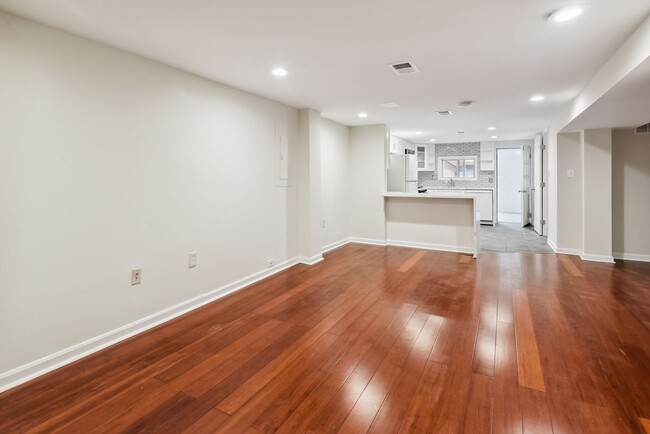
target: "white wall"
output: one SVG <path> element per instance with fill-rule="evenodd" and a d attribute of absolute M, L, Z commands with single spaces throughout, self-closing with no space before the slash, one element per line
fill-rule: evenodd
<path fill-rule="evenodd" d="M 521 214 L 522 210 L 522 199 L 520 191 L 522 187 L 522 151 L 519 149 L 497 149 L 497 188 L 498 212 Z"/>
<path fill-rule="evenodd" d="M 298 188 L 299 206 L 298 210 L 299 224 L 298 238 L 299 242 L 299 261 L 310 265 L 323 259 L 321 252 L 322 243 L 321 216 L 321 117 L 319 112 L 311 109 L 301 109 L 299 113 L 299 131 L 298 152 Z"/>
<path fill-rule="evenodd" d="M 0 13 L 0 204 L 0 373 L 116 328 L 265 268 L 268 257 L 280 263 L 297 255 L 295 166 L 290 168 L 290 187 L 279 187 L 278 147 L 275 138 L 276 121 L 287 128 L 291 150 L 296 145 L 297 110 L 95 43 Z M 130 287 L 130 269 L 143 267 L 142 285 Z M 198 268 L 187 269 L 187 254 L 198 251 Z"/>
<path fill-rule="evenodd" d="M 322 247 L 329 246 L 340 241 L 348 239 L 350 235 L 350 128 L 330 120 L 322 119 L 321 124 L 321 185 L 322 203 L 321 207 L 322 217 L 326 223 L 325 228 L 322 228 Z"/>
<path fill-rule="evenodd" d="M 650 261 L 650 135 L 642 135 L 634 134 L 633 130 L 613 130 L 612 139 L 612 166 L 613 245 L 614 255 L 618 257 Z"/>
<path fill-rule="evenodd" d="M 557 232 L 557 247 L 560 252 L 579 254 L 582 252 L 583 221 L 582 208 L 582 162 L 581 137 L 580 133 L 563 133 L 557 135 L 558 148 L 557 153 L 558 157 L 557 168 L 557 198 L 558 208 L 557 219 L 558 223 Z M 573 170 L 575 177 L 568 177 L 568 170 Z"/>
<path fill-rule="evenodd" d="M 385 171 L 385 154 L 387 150 L 388 132 L 385 125 L 372 125 L 370 126 L 352 127 L 350 133 L 350 195 L 351 237 L 385 243 L 386 238 L 386 225 L 384 211 Z"/>
<path fill-rule="evenodd" d="M 558 191 L 557 178 L 558 156 L 557 130 L 551 125 L 545 135 L 545 141 L 547 148 L 547 160 L 548 164 L 544 166 L 546 170 L 546 176 L 547 188 L 544 189 L 546 197 L 545 216 L 547 223 L 546 234 L 548 238 L 548 242 L 552 247 L 557 247 L 558 231 L 558 196 L 557 198 Z"/>
<path fill-rule="evenodd" d="M 612 251 L 612 129 L 589 129 L 582 132 L 583 140 L 582 146 L 583 150 L 582 158 L 583 168 L 583 192 L 582 196 L 583 210 L 583 259 L 609 262 L 613 262 Z"/>

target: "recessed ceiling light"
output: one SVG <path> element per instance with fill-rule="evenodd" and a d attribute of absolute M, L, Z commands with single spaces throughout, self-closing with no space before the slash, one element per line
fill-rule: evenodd
<path fill-rule="evenodd" d="M 364 112 L 360 112 L 358 115 L 359 118 L 366 118 L 368 117 L 368 113 Z"/>
<path fill-rule="evenodd" d="M 461 101 L 459 104 L 459 107 L 463 107 L 464 108 L 469 107 L 473 105 L 473 101 L 469 100 L 465 101 Z"/>
<path fill-rule="evenodd" d="M 581 6 L 572 6 L 557 10 L 551 13 L 548 18 L 550 20 L 557 23 L 569 21 L 578 17 L 584 12 L 584 8 Z"/>
<path fill-rule="evenodd" d="M 271 72 L 274 76 L 281 77 L 285 76 L 289 73 L 288 72 L 285 68 L 279 67 L 275 67 Z"/>
<path fill-rule="evenodd" d="M 497 139 L 498 137 L 499 136 L 494 135 L 490 137 L 493 139 Z"/>
<path fill-rule="evenodd" d="M 400 107 L 398 103 L 394 102 L 384 102 L 379 105 L 383 108 L 396 108 Z"/>
<path fill-rule="evenodd" d="M 435 139 L 430 139 L 430 142 L 434 142 L 437 140 Z"/>
<path fill-rule="evenodd" d="M 531 103 L 532 102 L 540 102 L 545 100 L 545 97 L 542 95 L 536 95 L 530 98 Z"/>
<path fill-rule="evenodd" d="M 417 135 L 421 135 L 422 133 L 422 131 L 416 131 L 415 135 L 416 134 Z"/>
<path fill-rule="evenodd" d="M 493 131 L 497 129 L 495 126 L 491 126 L 487 128 L 489 131 Z"/>
<path fill-rule="evenodd" d="M 466 132 L 464 131 L 459 131 L 456 133 L 461 134 L 466 134 Z"/>
<path fill-rule="evenodd" d="M 440 116 L 446 116 L 453 115 L 453 112 L 449 110 L 446 110 L 442 111 L 437 111 L 436 113 Z"/>

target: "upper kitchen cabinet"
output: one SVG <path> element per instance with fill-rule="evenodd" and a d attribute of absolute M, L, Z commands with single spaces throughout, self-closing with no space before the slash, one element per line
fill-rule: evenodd
<path fill-rule="evenodd" d="M 415 150 L 413 143 L 412 143 L 394 135 L 390 135 L 389 140 L 389 154 L 396 154 L 403 155 L 406 150 Z"/>
<path fill-rule="evenodd" d="M 481 171 L 494 171 L 495 163 L 495 155 L 494 142 L 489 141 L 487 142 L 480 142 L 480 167 L 479 165 Z"/>
<path fill-rule="evenodd" d="M 417 163 L 418 171 L 435 171 L 435 144 L 421 144 L 416 146 Z"/>

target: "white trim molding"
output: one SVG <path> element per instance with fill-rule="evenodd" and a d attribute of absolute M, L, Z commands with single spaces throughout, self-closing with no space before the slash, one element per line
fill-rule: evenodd
<path fill-rule="evenodd" d="M 258 272 L 216 289 L 160 311 L 131 323 L 39 359 L 0 374 L 0 392 L 10 389 L 89 355 L 150 329 L 234 292 L 238 291 L 254 283 L 293 266 L 299 262 L 295 257 L 271 268 Z"/>
<path fill-rule="evenodd" d="M 560 248 L 555 245 L 555 244 L 551 239 L 547 239 L 547 243 L 556 254 L 561 254 L 577 256 L 582 256 L 583 252 L 581 250 L 575 249 Z"/>
<path fill-rule="evenodd" d="M 474 255 L 476 253 L 474 248 L 470 247 L 465 247 L 445 245 L 434 244 L 414 242 L 406 241 L 392 240 L 388 240 L 387 244 L 391 246 L 414 248 L 429 250 L 441 251 L 457 253 L 461 253 L 470 254 Z"/>
<path fill-rule="evenodd" d="M 340 247 L 347 244 L 351 242 L 351 238 L 346 238 L 333 243 L 326 245 L 321 248 L 321 253 L 325 253 Z"/>
<path fill-rule="evenodd" d="M 613 256 L 601 255 L 596 255 L 581 253 L 583 254 L 580 254 L 581 259 L 585 261 L 599 262 L 608 263 L 614 263 L 614 258 Z"/>
<path fill-rule="evenodd" d="M 387 244 L 386 240 L 372 239 L 354 237 L 350 237 L 350 242 L 354 243 L 372 245 L 382 246 L 386 246 Z"/>
<path fill-rule="evenodd" d="M 309 265 L 313 265 L 319 262 L 320 262 L 324 259 L 322 255 L 322 253 L 309 257 L 299 256 L 298 258 L 298 262 L 302 264 Z"/>
<path fill-rule="evenodd" d="M 630 253 L 614 252 L 613 255 L 614 259 L 623 260 L 637 261 L 644 262 L 650 262 L 650 255 L 634 254 Z"/>

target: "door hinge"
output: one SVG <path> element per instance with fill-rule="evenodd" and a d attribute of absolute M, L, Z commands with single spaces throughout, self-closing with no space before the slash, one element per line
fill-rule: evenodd
<path fill-rule="evenodd" d="M 546 220 L 542 219 L 541 218 L 540 223 L 541 225 L 545 225 L 546 224 Z"/>
<path fill-rule="evenodd" d="M 540 145 L 540 150 L 546 150 L 546 145 Z"/>
<path fill-rule="evenodd" d="M 541 188 L 545 188 L 546 187 L 546 183 L 545 182 L 541 182 L 540 185 Z"/>

